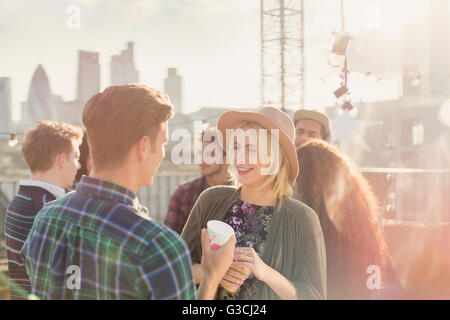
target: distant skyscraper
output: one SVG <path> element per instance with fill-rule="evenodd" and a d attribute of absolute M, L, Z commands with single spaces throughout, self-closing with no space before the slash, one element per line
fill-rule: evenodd
<path fill-rule="evenodd" d="M 412 23 L 406 26 L 403 31 L 403 60 L 404 64 L 403 85 L 403 96 L 423 95 L 428 96 L 450 96 L 450 35 L 449 12 L 449 0 L 435 0 L 427 2 L 429 9 L 429 14 L 426 21 Z"/>
<path fill-rule="evenodd" d="M 175 108 L 175 113 L 183 113 L 182 98 L 182 77 L 177 74 L 177 68 L 168 68 L 168 75 L 164 82 L 165 87 L 165 91 L 169 96 L 171 101 Z"/>
<path fill-rule="evenodd" d="M 23 125 L 28 126 L 32 125 L 39 120 L 56 120 L 56 111 L 54 105 L 54 98 L 51 92 L 48 78 L 41 64 L 39 65 L 34 72 L 31 82 L 27 102 L 22 104 L 22 121 Z"/>
<path fill-rule="evenodd" d="M 77 101 L 86 101 L 93 95 L 100 91 L 100 75 L 99 54 L 98 52 L 94 52 L 79 50 L 78 80 L 77 93 Z"/>
<path fill-rule="evenodd" d="M 449 5 L 449 0 L 434 0 L 429 2 L 431 14 L 430 21 L 430 44 L 429 51 L 431 56 L 430 63 L 430 88 L 431 94 L 438 95 L 450 95 L 450 42 Z"/>
<path fill-rule="evenodd" d="M 11 124 L 12 119 L 11 116 L 11 78 L 0 78 L 0 131 L 7 132 L 11 129 L 12 125 Z"/>
<path fill-rule="evenodd" d="M 138 72 L 135 68 L 134 61 L 134 42 L 127 42 L 127 49 L 121 51 L 120 55 L 113 55 L 111 63 L 111 85 L 121 85 L 134 83 L 138 83 Z"/>

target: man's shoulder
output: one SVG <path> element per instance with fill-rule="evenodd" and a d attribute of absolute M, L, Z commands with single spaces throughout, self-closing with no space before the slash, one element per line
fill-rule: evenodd
<path fill-rule="evenodd" d="M 43 188 L 36 186 L 20 186 L 18 190 L 13 199 L 13 200 L 18 201 L 30 201 L 30 202 L 36 199 L 47 199 L 50 201 L 55 199 L 54 195 L 47 190 Z"/>
<path fill-rule="evenodd" d="M 45 197 L 50 201 L 56 199 L 54 195 L 52 193 L 45 189 L 41 187 L 35 186 L 25 186 L 22 188 L 26 188 L 28 191 L 32 199 L 33 198 L 41 198 Z"/>
<path fill-rule="evenodd" d="M 189 250 L 188 249 L 184 241 L 179 234 L 166 226 L 161 224 L 158 221 L 150 220 L 146 222 L 148 225 L 148 231 L 144 238 L 147 240 L 150 246 L 155 246 L 155 245 L 161 249 L 174 249 L 179 250 L 180 247 L 185 250 Z"/>
<path fill-rule="evenodd" d="M 131 251 L 135 254 L 142 255 L 151 247 L 156 243 L 163 244 L 176 245 L 181 239 L 176 233 L 147 216 L 143 216 L 134 208 L 123 203 L 94 198 L 75 192 L 73 192 L 46 205 L 39 213 L 39 221 L 45 224 L 52 219 L 56 219 L 63 222 L 63 224 L 69 224 L 87 230 L 95 231 L 100 237 L 116 242 L 125 248 L 126 251 Z"/>
<path fill-rule="evenodd" d="M 16 213 L 29 214 L 35 215 L 42 207 L 46 203 L 54 200 L 55 198 L 51 193 L 44 189 L 39 187 L 29 186 L 20 186 L 18 191 L 10 202 L 8 207 L 8 211 L 12 211 Z"/>
<path fill-rule="evenodd" d="M 189 250 L 186 244 L 179 234 L 166 226 L 153 219 L 141 219 L 134 227 L 133 234 L 125 238 L 122 242 L 122 244 L 127 250 L 132 252 L 143 259 L 149 258 L 163 254 L 165 258 L 171 260 L 182 255 L 188 254 Z"/>
<path fill-rule="evenodd" d="M 25 192 L 22 188 L 19 188 L 18 192 L 15 194 L 8 206 L 8 210 L 12 209 L 13 208 L 17 210 L 17 209 L 21 210 L 20 209 L 24 210 L 30 208 L 31 208 L 32 200 L 31 195 L 29 192 Z"/>
<path fill-rule="evenodd" d="M 183 202 L 186 200 L 185 198 L 187 195 L 189 199 L 196 199 L 196 196 L 200 195 L 203 190 L 204 190 L 205 186 L 205 182 L 203 177 L 200 177 L 186 182 L 178 186 L 173 193 L 171 199 L 171 201 Z"/>
<path fill-rule="evenodd" d="M 42 209 L 40 209 L 39 214 L 40 217 L 51 214 L 55 212 L 60 212 L 60 211 L 65 209 L 69 209 L 69 207 L 67 207 L 69 201 L 75 197 L 75 191 L 70 192 L 64 195 L 64 196 L 54 200 L 44 203 Z"/>
<path fill-rule="evenodd" d="M 199 177 L 194 179 L 193 179 L 186 182 L 180 185 L 176 190 L 176 191 L 180 192 L 184 192 L 189 191 L 193 189 L 199 189 L 205 185 L 204 177 Z"/>

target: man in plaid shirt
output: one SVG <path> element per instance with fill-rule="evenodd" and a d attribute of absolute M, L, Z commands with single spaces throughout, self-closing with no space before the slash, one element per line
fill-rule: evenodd
<path fill-rule="evenodd" d="M 167 120 L 172 116 L 173 108 L 167 96 L 144 86 L 126 85 L 110 87 L 92 97 L 87 103 L 83 112 L 83 122 L 86 128 L 90 147 L 93 167 L 90 177 L 83 176 L 75 191 L 47 205 L 38 213 L 22 251 L 25 263 L 32 285 L 32 293 L 40 299 L 183 299 L 212 298 L 221 279 L 232 262 L 235 242 L 234 236 L 221 250 L 213 252 L 209 247 L 206 232 L 202 230 L 204 250 L 202 265 L 206 274 L 197 293 L 193 280 L 190 253 L 184 241 L 174 232 L 149 218 L 147 210 L 141 206 L 135 194 L 140 187 L 150 185 L 165 154 L 164 147 L 168 140 Z"/>
<path fill-rule="evenodd" d="M 199 165 L 201 177 L 194 179 L 179 186 L 173 194 L 170 200 L 168 211 L 164 221 L 165 225 L 180 234 L 182 231 L 192 209 L 198 198 L 203 191 L 210 187 L 229 184 L 230 177 L 228 171 L 228 167 L 225 163 L 225 151 L 221 149 L 220 145 L 216 139 L 218 133 L 216 128 L 210 127 L 202 132 L 198 137 L 202 144 L 203 155 L 201 164 Z M 204 160 L 206 154 L 214 159 L 220 159 L 220 161 L 213 162 Z M 214 144 L 214 150 L 208 152 L 212 145 L 210 144 Z M 221 154 L 216 156 L 215 152 L 217 149 Z"/>

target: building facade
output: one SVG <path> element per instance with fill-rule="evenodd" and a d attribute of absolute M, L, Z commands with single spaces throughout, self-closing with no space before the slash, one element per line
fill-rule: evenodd
<path fill-rule="evenodd" d="M 182 92 L 182 77 L 177 74 L 177 68 L 168 68 L 168 75 L 164 82 L 164 88 L 165 92 L 169 95 L 171 101 L 175 108 L 175 113 L 183 113 Z"/>
<path fill-rule="evenodd" d="M 99 54 L 98 52 L 94 52 L 79 50 L 78 55 L 78 67 L 77 90 L 77 96 L 76 100 L 81 101 L 86 101 L 93 95 L 100 91 L 100 75 Z"/>
<path fill-rule="evenodd" d="M 134 42 L 127 42 L 127 49 L 121 51 L 121 53 L 117 55 L 113 55 L 110 66 L 111 68 L 111 85 L 121 85 L 134 83 L 138 83 L 139 79 L 138 72 L 135 67 L 134 60 Z"/>
<path fill-rule="evenodd" d="M 11 78 L 1 77 L 0 80 L 0 132 L 9 132 L 12 127 L 11 121 L 12 123 L 11 96 Z"/>
<path fill-rule="evenodd" d="M 26 128 L 35 124 L 39 120 L 56 120 L 57 116 L 57 111 L 54 102 L 54 97 L 51 92 L 49 80 L 45 71 L 42 65 L 38 65 L 32 77 L 29 90 L 28 98 L 26 102 L 22 103 L 22 116 L 21 118 L 22 126 Z"/>

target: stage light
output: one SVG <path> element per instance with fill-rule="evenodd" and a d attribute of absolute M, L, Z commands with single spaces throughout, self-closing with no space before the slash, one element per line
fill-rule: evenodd
<path fill-rule="evenodd" d="M 8 146 L 12 148 L 14 148 L 18 143 L 18 141 L 15 134 L 11 134 L 9 139 L 8 142 Z"/>
<path fill-rule="evenodd" d="M 331 52 L 327 59 L 328 64 L 333 67 L 339 67 L 344 65 L 346 58 L 346 52 L 350 39 L 352 38 L 348 32 L 342 30 L 342 31 L 332 33 L 335 35 L 335 40 L 331 50 Z"/>
<path fill-rule="evenodd" d="M 331 50 L 332 54 L 341 55 L 341 56 L 345 56 L 348 45 L 352 37 L 349 32 L 343 31 L 342 29 L 342 31 L 334 33 L 335 35 L 335 41 Z"/>
<path fill-rule="evenodd" d="M 346 85 L 342 85 L 340 88 L 335 91 L 334 90 L 334 94 L 338 99 L 349 92 L 348 87 Z"/>
<path fill-rule="evenodd" d="M 420 84 L 421 83 L 420 76 L 415 77 L 412 81 L 411 79 L 411 85 L 414 87 L 418 87 Z"/>
<path fill-rule="evenodd" d="M 346 101 L 342 107 L 343 110 L 347 110 L 350 111 L 354 109 L 354 107 L 350 101 Z"/>

